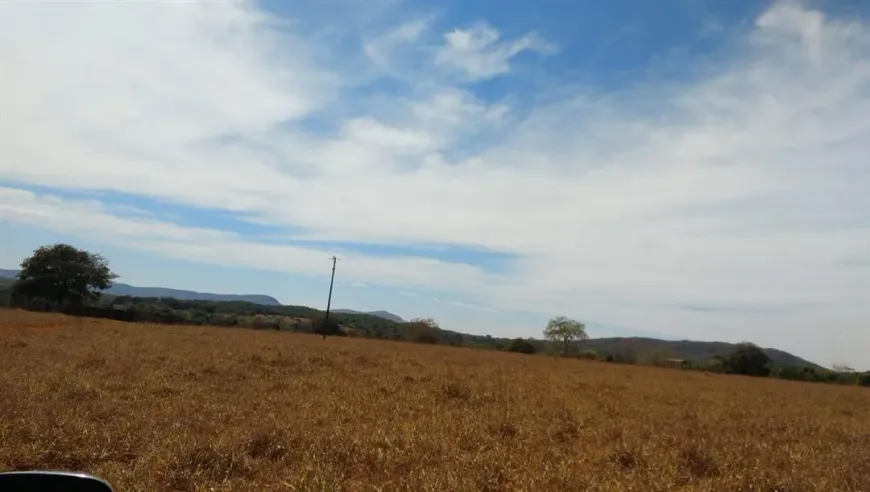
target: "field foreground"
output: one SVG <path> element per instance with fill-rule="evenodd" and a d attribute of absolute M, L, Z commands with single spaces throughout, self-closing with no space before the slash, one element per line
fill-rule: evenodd
<path fill-rule="evenodd" d="M 870 391 L 861 388 L 736 377 L 434 346 L 234 329 L 140 325 L 0 310 L 0 469 L 71 469 L 95 473 L 122 490 L 612 490 L 809 491 L 870 490 Z"/>

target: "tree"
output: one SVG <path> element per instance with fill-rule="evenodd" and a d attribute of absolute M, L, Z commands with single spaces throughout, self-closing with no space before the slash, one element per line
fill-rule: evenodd
<path fill-rule="evenodd" d="M 58 307 L 68 304 L 79 306 L 99 299 L 101 291 L 110 288 L 112 280 L 119 277 L 108 267 L 108 261 L 100 255 L 81 250 L 66 244 L 56 244 L 37 248 L 33 254 L 22 262 L 18 278 L 13 287 L 13 299 L 45 299 L 56 303 Z"/>
<path fill-rule="evenodd" d="M 418 325 L 427 327 L 431 329 L 440 329 L 440 327 L 434 319 L 430 318 L 414 318 L 409 321 L 410 324 Z"/>
<path fill-rule="evenodd" d="M 568 354 L 569 345 L 572 341 L 579 340 L 583 340 L 588 338 L 585 329 L 585 325 L 581 322 L 563 316 L 559 316 L 550 319 L 543 333 L 545 338 L 551 341 L 557 342 L 562 341 L 565 355 Z"/>
<path fill-rule="evenodd" d="M 429 344 L 437 344 L 439 341 L 439 336 L 440 328 L 437 322 L 431 318 L 414 318 L 408 322 L 408 335 L 411 341 Z"/>
<path fill-rule="evenodd" d="M 725 371 L 732 374 L 738 374 L 763 377 L 770 375 L 770 358 L 762 349 L 752 343 L 744 342 L 737 345 L 732 353 L 722 359 L 722 365 Z"/>

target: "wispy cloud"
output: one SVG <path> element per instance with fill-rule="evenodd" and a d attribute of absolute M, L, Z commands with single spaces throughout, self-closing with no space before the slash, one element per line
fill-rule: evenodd
<path fill-rule="evenodd" d="M 363 43 L 363 50 L 365 54 L 377 68 L 391 72 L 395 70 L 394 62 L 398 57 L 407 56 L 418 48 L 417 42 L 429 26 L 429 18 L 421 18 L 408 21 L 394 28 L 365 39 Z"/>
<path fill-rule="evenodd" d="M 496 310 L 491 308 L 478 305 L 470 303 L 459 301 L 451 301 L 450 304 L 457 307 L 478 311 L 487 312 L 496 312 Z"/>
<path fill-rule="evenodd" d="M 436 56 L 436 63 L 462 70 L 470 80 L 488 79 L 509 72 L 511 59 L 524 51 L 529 51 L 544 54 L 551 54 L 557 51 L 557 46 L 546 41 L 534 33 L 529 33 L 518 39 L 511 41 L 502 41 L 499 31 L 489 24 L 478 24 L 464 29 L 457 28 L 443 35 L 445 43 Z"/>

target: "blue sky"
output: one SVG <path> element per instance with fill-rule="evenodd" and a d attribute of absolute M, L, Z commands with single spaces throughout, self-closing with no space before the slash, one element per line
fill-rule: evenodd
<path fill-rule="evenodd" d="M 385 309 L 406 317 L 435 317 L 447 329 L 506 336 L 538 336 L 550 315 L 566 315 L 587 321 L 592 336 L 629 335 L 752 342 L 780 348 L 825 364 L 843 363 L 868 368 L 866 320 L 870 314 L 870 171 L 865 159 L 870 147 L 870 10 L 864 2 L 805 1 L 731 2 L 700 0 L 582 2 L 548 1 L 419 2 L 394 0 L 307 2 L 228 0 L 220 2 L 74 3 L 17 2 L 0 5 L 0 34 L 6 75 L 0 81 L 0 267 L 13 267 L 38 245 L 62 240 L 104 253 L 126 283 L 217 292 L 271 294 L 287 304 L 324 305 L 331 256 L 340 256 L 334 306 L 366 310 Z"/>

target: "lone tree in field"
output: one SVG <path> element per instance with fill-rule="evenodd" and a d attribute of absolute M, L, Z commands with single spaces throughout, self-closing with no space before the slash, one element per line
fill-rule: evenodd
<path fill-rule="evenodd" d="M 413 318 L 408 323 L 408 335 L 412 341 L 420 343 L 433 344 L 437 344 L 439 341 L 438 332 L 440 331 L 440 327 L 434 319 L 430 318 Z"/>
<path fill-rule="evenodd" d="M 66 304 L 82 305 L 90 301 L 99 299 L 101 290 L 108 289 L 118 276 L 110 270 L 106 259 L 100 255 L 87 252 L 66 244 L 56 244 L 38 248 L 32 255 L 21 263 L 21 270 L 13 287 L 12 294 L 15 299 L 44 299 L 54 302 L 59 306 Z"/>
<path fill-rule="evenodd" d="M 559 316 L 550 319 L 543 333 L 546 339 L 555 342 L 563 342 L 564 355 L 568 355 L 568 351 L 570 343 L 577 340 L 584 340 L 588 338 L 585 325 L 581 322 L 563 316 Z"/>
<path fill-rule="evenodd" d="M 768 355 L 759 347 L 751 343 L 745 342 L 737 345 L 731 353 L 722 359 L 722 365 L 727 373 L 763 377 L 769 376 L 771 371 L 769 365 L 771 361 Z"/>

